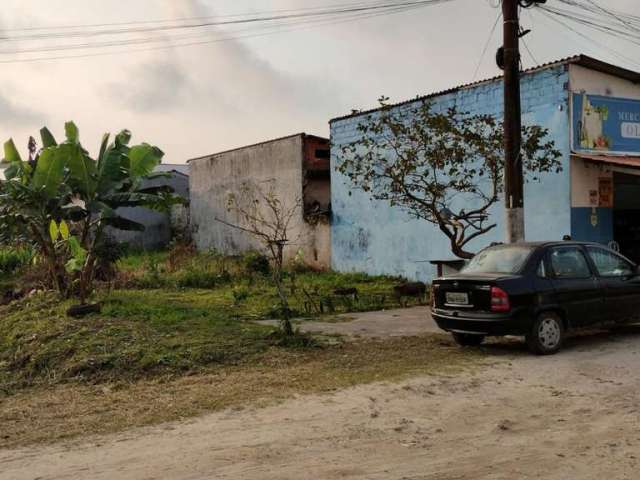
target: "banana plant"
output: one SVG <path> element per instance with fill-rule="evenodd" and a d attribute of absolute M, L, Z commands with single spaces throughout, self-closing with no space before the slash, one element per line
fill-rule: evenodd
<path fill-rule="evenodd" d="M 131 132 L 123 130 L 112 139 L 108 133 L 103 136 L 97 159 L 93 159 L 80 143 L 79 129 L 72 121 L 65 124 L 65 141 L 59 144 L 47 128 L 43 128 L 40 133 L 43 148 L 32 162 L 23 161 L 12 139 L 4 144 L 4 161 L 8 166 L 5 171 L 6 180 L 0 190 L 0 225 L 18 222 L 23 225 L 32 242 L 38 246 L 48 263 L 52 281 L 63 296 L 71 294 L 70 284 L 77 279 L 79 297 L 84 304 L 92 290 L 97 259 L 96 252 L 106 226 L 122 230 L 144 230 L 144 226 L 120 216 L 117 212 L 118 208 L 142 206 L 162 210 L 182 201 L 169 187 L 145 188 L 145 180 L 160 175 L 152 174 L 155 168 L 161 161 L 164 154 L 159 148 L 145 143 L 129 147 Z M 53 225 L 62 226 L 62 221 L 79 248 L 56 249 L 61 231 L 53 241 L 50 229 Z M 76 253 L 84 252 L 80 265 Z M 67 268 L 71 259 L 74 268 Z"/>

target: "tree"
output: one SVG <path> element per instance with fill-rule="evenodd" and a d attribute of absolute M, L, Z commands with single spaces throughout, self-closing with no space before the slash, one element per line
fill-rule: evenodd
<path fill-rule="evenodd" d="M 496 223 L 489 223 L 489 209 L 499 201 L 503 188 L 504 155 L 503 146 L 503 125 L 491 115 L 472 115 L 452 107 L 443 112 L 435 112 L 431 103 L 424 101 L 414 107 L 400 108 L 389 106 L 385 97 L 379 99 L 381 108 L 378 112 L 368 115 L 358 126 L 359 138 L 341 147 L 337 170 L 346 176 L 355 187 L 369 194 L 373 199 L 386 201 L 405 210 L 410 216 L 435 224 L 449 240 L 452 253 L 463 259 L 472 258 L 474 254 L 464 249 L 470 242 L 495 228 Z M 541 173 L 561 171 L 560 154 L 552 141 L 547 139 L 548 130 L 538 126 L 525 126 L 522 130 L 523 139 L 520 157 L 529 180 L 539 180 Z"/>
<path fill-rule="evenodd" d="M 227 200 L 227 210 L 237 218 L 237 223 L 232 223 L 225 220 L 216 218 L 216 220 L 230 227 L 246 232 L 258 239 L 263 245 L 272 263 L 272 276 L 280 302 L 282 314 L 281 327 L 283 334 L 289 336 L 294 334 L 290 319 L 290 311 L 288 299 L 283 283 L 284 250 L 287 245 L 293 243 L 289 236 L 291 232 L 291 222 L 300 211 L 302 203 L 300 199 L 296 199 L 291 204 L 287 204 L 278 198 L 273 180 L 266 187 L 246 182 L 241 185 L 238 192 L 229 194 Z"/>
<path fill-rule="evenodd" d="M 164 154 L 159 148 L 144 143 L 129 147 L 131 133 L 123 129 L 110 144 L 110 134 L 104 134 L 97 159 L 91 158 L 80 142 L 78 129 L 72 121 L 65 124 L 66 140 L 59 145 L 47 127 L 40 130 L 43 147 L 37 154 L 34 139 L 29 142 L 29 161 L 23 161 L 12 139 L 4 144 L 4 163 L 9 165 L 5 172 L 6 179 L 0 193 L 0 228 L 21 229 L 38 250 L 48 267 L 52 284 L 64 298 L 76 292 L 84 305 L 93 288 L 98 248 L 103 238 L 104 229 L 108 226 L 124 230 L 144 230 L 144 226 L 117 215 L 116 209 L 126 206 L 140 206 L 162 209 L 180 201 L 167 187 L 144 188 L 143 180 L 150 178 L 154 169 L 160 162 Z"/>

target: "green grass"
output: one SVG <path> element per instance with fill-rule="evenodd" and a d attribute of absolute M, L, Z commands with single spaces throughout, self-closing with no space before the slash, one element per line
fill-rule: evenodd
<path fill-rule="evenodd" d="M 101 289 L 94 300 L 102 302 L 102 313 L 79 320 L 68 318 L 65 313 L 72 301 L 61 302 L 51 293 L 42 293 L 0 308 L 0 391 L 11 392 L 29 385 L 62 383 L 70 381 L 98 382 L 200 372 L 214 365 L 233 365 L 253 358 L 257 359 L 270 348 L 284 348 L 281 337 L 274 336 L 274 329 L 256 324 L 253 320 L 273 318 L 278 315 L 278 298 L 268 276 L 243 272 L 241 262 L 211 254 L 198 255 L 188 259 L 178 268 L 170 268 L 168 253 L 131 255 L 120 261 L 119 267 L 126 277 L 113 290 Z M 307 272 L 288 275 L 286 281 L 292 308 L 297 314 L 310 317 L 318 316 L 319 304 L 331 296 L 335 288 L 357 287 L 361 295 L 358 302 L 335 299 L 329 314 L 395 305 L 390 292 L 397 279 L 353 274 Z M 291 348 L 307 343 L 308 339 L 291 343 Z M 163 279 L 154 284 L 153 277 Z"/>

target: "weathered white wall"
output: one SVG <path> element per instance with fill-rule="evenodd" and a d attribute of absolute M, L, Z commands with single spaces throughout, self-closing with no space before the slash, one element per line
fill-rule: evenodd
<path fill-rule="evenodd" d="M 303 135 L 298 135 L 274 141 L 230 151 L 191 161 L 190 191 L 191 195 L 191 219 L 195 242 L 199 250 L 215 249 L 226 254 L 238 254 L 251 250 L 263 250 L 264 246 L 251 234 L 224 224 L 216 219 L 235 225 L 243 226 L 241 220 L 226 208 L 229 194 L 238 192 L 244 183 L 262 185 L 265 190 L 272 183 L 280 201 L 289 207 L 302 200 L 303 168 Z M 315 228 L 304 221 L 303 209 L 300 208 L 291 224 L 290 239 L 297 241 L 285 249 L 285 261 L 291 261 L 301 249 L 307 263 L 318 268 L 327 268 L 330 263 L 330 252 L 325 249 L 324 227 Z"/>
<path fill-rule="evenodd" d="M 596 95 L 618 97 L 632 99 L 640 99 L 640 85 L 621 78 L 589 69 L 572 63 L 569 67 L 569 74 L 570 90 L 575 93 L 584 91 L 592 95 Z"/>
<path fill-rule="evenodd" d="M 605 164 L 598 165 L 592 162 L 588 162 L 580 158 L 571 158 L 571 181 L 572 203 L 572 208 L 588 208 L 597 207 L 598 203 L 592 206 L 590 191 L 598 191 L 600 178 L 612 178 L 612 172 L 610 167 Z"/>

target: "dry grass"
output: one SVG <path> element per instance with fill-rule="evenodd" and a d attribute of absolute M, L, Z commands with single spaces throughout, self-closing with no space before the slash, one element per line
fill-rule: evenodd
<path fill-rule="evenodd" d="M 328 392 L 358 384 L 400 379 L 411 375 L 452 373 L 482 364 L 482 354 L 476 350 L 462 350 L 454 346 L 445 336 L 431 335 L 421 337 L 339 343 L 321 348 L 293 350 L 272 349 L 258 359 L 235 366 L 217 366 L 206 373 L 191 376 L 96 385 L 66 384 L 48 388 L 36 387 L 0 399 L 0 448 L 15 447 L 29 444 L 55 442 L 92 434 L 101 434 L 122 431 L 129 428 L 179 420 L 226 408 L 241 408 L 247 405 L 266 404 L 285 399 L 297 394 Z"/>

